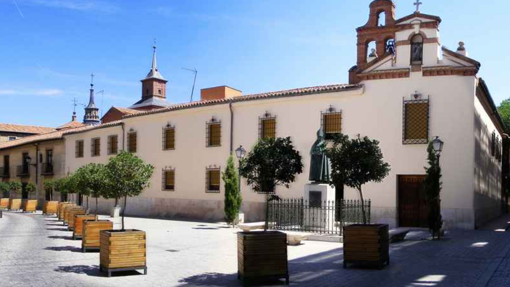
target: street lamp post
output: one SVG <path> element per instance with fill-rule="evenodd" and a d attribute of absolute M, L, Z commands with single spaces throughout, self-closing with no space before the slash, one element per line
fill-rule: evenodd
<path fill-rule="evenodd" d="M 444 143 L 437 135 L 433 140 L 432 142 L 434 151 L 435 151 L 436 155 L 438 159 L 438 163 L 439 165 L 439 161 L 441 153 L 443 149 Z"/>
<path fill-rule="evenodd" d="M 241 161 L 246 155 L 246 151 L 243 147 L 242 145 L 237 149 L 235 150 L 236 156 L 237 157 L 239 162 L 238 169 L 239 179 L 238 181 L 239 193 L 241 193 L 241 182 L 240 173 Z"/>

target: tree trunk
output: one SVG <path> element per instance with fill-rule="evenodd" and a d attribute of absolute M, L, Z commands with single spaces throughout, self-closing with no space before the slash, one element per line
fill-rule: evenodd
<path fill-rule="evenodd" d="M 269 217 L 268 219 L 269 215 L 269 199 L 270 197 L 268 193 L 266 196 L 266 204 L 265 217 L 265 221 L 264 230 L 266 233 L 269 228 L 268 223 Z"/>
<path fill-rule="evenodd" d="M 361 205 L 363 220 L 363 224 L 366 225 L 367 225 L 367 221 L 366 214 L 365 210 L 364 201 L 362 190 L 361 186 L 360 188 L 359 186 L 358 189 L 360 196 L 361 201 Z"/>
<path fill-rule="evenodd" d="M 95 197 L 96 205 L 95 211 L 96 215 L 96 219 L 98 215 L 98 197 Z"/>
<path fill-rule="evenodd" d="M 125 224 L 124 226 L 125 215 L 127 203 L 127 196 L 125 196 L 124 201 L 124 207 L 122 211 L 122 231 L 125 231 L 125 226 L 124 228 Z"/>

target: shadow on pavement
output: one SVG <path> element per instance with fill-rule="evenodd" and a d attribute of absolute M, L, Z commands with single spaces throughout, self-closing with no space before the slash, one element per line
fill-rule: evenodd
<path fill-rule="evenodd" d="M 63 239 L 68 240 L 72 240 L 74 239 L 70 236 L 48 236 L 48 238 L 53 239 Z"/>
<path fill-rule="evenodd" d="M 68 231 L 68 229 L 66 228 L 46 228 L 46 230 L 57 231 Z"/>
<path fill-rule="evenodd" d="M 78 247 L 70 246 L 63 246 L 59 247 L 48 247 L 44 248 L 44 250 L 61 251 L 79 252 L 82 253 L 82 249 Z"/>
<path fill-rule="evenodd" d="M 60 266 L 53 270 L 62 273 L 70 273 L 81 274 L 85 274 L 89 276 L 102 277 L 104 277 L 103 273 L 100 272 L 100 269 L 98 265 L 86 266 L 88 265 L 77 265 L 73 266 Z"/>
<path fill-rule="evenodd" d="M 61 226 L 61 227 L 65 225 L 61 224 L 46 224 L 46 226 Z"/>

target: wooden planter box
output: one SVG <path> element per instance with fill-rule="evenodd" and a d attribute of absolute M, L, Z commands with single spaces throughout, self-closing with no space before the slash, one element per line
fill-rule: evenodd
<path fill-rule="evenodd" d="M 91 221 L 96 221 L 98 216 L 94 215 L 76 215 L 74 221 L 73 239 L 82 239 L 83 233 L 84 222 L 88 220 Z"/>
<path fill-rule="evenodd" d="M 23 203 L 23 211 L 26 212 L 36 212 L 37 208 L 38 200 L 24 200 Z"/>
<path fill-rule="evenodd" d="M 9 207 L 9 200 L 11 199 L 7 198 L 4 198 L 0 199 L 0 209 L 8 209 Z"/>
<path fill-rule="evenodd" d="M 262 232 L 238 232 L 238 278 L 244 282 L 247 280 L 258 278 L 285 278 L 288 286 L 289 282 L 288 262 L 287 249 L 287 235 L 281 232 L 275 231 Z"/>
<path fill-rule="evenodd" d="M 59 203 L 58 201 L 46 201 L 43 208 L 43 214 L 49 215 L 53 215 L 57 214 L 57 211 Z"/>
<path fill-rule="evenodd" d="M 82 252 L 86 252 L 90 250 L 100 250 L 100 231 L 105 230 L 113 230 L 113 222 L 106 220 L 99 220 L 97 221 L 84 221 L 83 227 L 82 242 Z"/>
<path fill-rule="evenodd" d="M 21 209 L 22 204 L 22 200 L 20 199 L 11 199 L 10 202 L 9 206 L 9 210 L 21 210 L 22 208 Z"/>
<path fill-rule="evenodd" d="M 145 275 L 147 275 L 146 254 L 146 234 L 144 231 L 136 230 L 102 230 L 100 236 L 100 267 L 101 271 L 107 272 L 109 277 L 111 277 L 111 273 L 118 271 L 138 270 L 143 269 Z"/>
<path fill-rule="evenodd" d="M 70 203 L 66 202 L 68 203 L 62 203 L 59 205 L 58 214 L 58 219 L 63 221 L 64 217 L 64 213 L 67 206 L 71 206 L 72 205 L 74 206 L 75 204 Z"/>
<path fill-rule="evenodd" d="M 382 269 L 385 265 L 390 263 L 389 250 L 389 229 L 388 225 L 350 225 L 343 228 L 344 252 L 344 268 L 347 268 L 347 264 L 358 264 L 372 266 Z"/>
<path fill-rule="evenodd" d="M 87 213 L 85 209 L 81 209 L 75 208 L 77 209 L 72 209 L 69 211 L 68 228 L 71 231 L 73 231 L 75 226 L 75 217 L 78 215 L 86 215 Z"/>
<path fill-rule="evenodd" d="M 63 219 L 64 221 L 64 225 L 68 225 L 69 223 L 71 212 L 71 211 L 78 210 L 83 210 L 83 208 L 79 206 L 66 206 L 64 210 L 64 215 Z"/>

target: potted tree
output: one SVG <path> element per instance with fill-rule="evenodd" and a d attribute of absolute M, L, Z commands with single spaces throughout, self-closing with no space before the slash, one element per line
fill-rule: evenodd
<path fill-rule="evenodd" d="M 103 221 L 98 221 L 98 198 L 101 197 L 105 190 L 106 186 L 106 173 L 104 165 L 92 163 L 81 168 L 79 184 L 81 185 L 85 193 L 95 198 L 95 214 L 79 215 L 75 216 L 75 227 L 73 235 L 73 238 L 82 238 L 82 250 L 87 252 L 87 248 L 95 248 L 99 249 L 99 241 L 100 231 L 113 229 L 113 223 L 107 220 Z M 82 231 L 87 230 L 86 234 Z"/>
<path fill-rule="evenodd" d="M 48 179 L 44 181 L 44 188 L 47 195 L 49 195 L 50 200 L 45 202 L 43 206 L 43 214 L 49 215 L 51 214 L 52 215 L 56 214 L 58 205 L 58 201 L 53 201 L 54 197 L 54 193 L 56 182 L 56 181 L 52 179 Z"/>
<path fill-rule="evenodd" d="M 22 200 L 18 198 L 14 198 L 18 196 L 15 195 L 20 193 L 22 189 L 22 185 L 21 182 L 17 181 L 12 181 L 7 184 L 9 184 L 10 194 L 10 199 L 9 210 L 21 210 L 22 208 Z"/>
<path fill-rule="evenodd" d="M 228 225 L 232 225 L 234 227 L 237 223 L 239 215 L 239 211 L 242 203 L 242 198 L 239 187 L 239 176 L 234 164 L 234 160 L 232 154 L 228 160 L 226 169 L 222 176 L 224 182 L 225 190 L 224 208 L 225 216 L 225 220 Z"/>
<path fill-rule="evenodd" d="M 240 175 L 244 177 L 255 192 L 266 195 L 265 229 L 261 232 L 238 232 L 238 263 L 239 269 L 238 276 L 242 281 L 266 277 L 285 278 L 287 285 L 289 282 L 287 247 L 287 237 L 285 233 L 274 231 L 268 231 L 269 201 L 280 199 L 275 195 L 276 187 L 280 185 L 289 188 L 291 183 L 295 181 L 296 175 L 302 173 L 303 169 L 302 158 L 300 154 L 294 147 L 290 137 L 285 138 L 262 138 L 249 153 L 246 158 L 241 161 Z"/>
<path fill-rule="evenodd" d="M 364 196 L 363 198 L 362 186 L 369 182 L 381 182 L 388 174 L 390 170 L 389 164 L 385 163 L 383 159 L 383 155 L 377 140 L 372 140 L 367 137 L 358 136 L 352 139 L 345 135 L 340 135 L 335 138 L 332 148 L 327 149 L 326 154 L 331 160 L 332 170 L 331 168 L 332 182 L 342 182 L 347 186 L 356 189 L 359 193 L 361 204 L 363 224 L 355 225 L 345 226 L 343 230 L 344 246 L 344 268 L 351 263 L 373 265 L 382 268 L 385 264 L 389 264 L 389 233 L 388 225 L 384 224 L 369 224 L 366 214 Z"/>
<path fill-rule="evenodd" d="M 55 189 L 59 192 L 61 200 L 61 201 L 58 206 L 57 210 L 57 214 L 58 220 L 63 220 L 64 211 L 66 206 L 73 204 L 67 201 L 69 191 L 68 186 L 68 179 L 67 177 L 65 178 L 61 178 L 56 180 L 55 183 Z"/>
<path fill-rule="evenodd" d="M 125 230 L 125 217 L 128 197 L 137 196 L 141 194 L 144 189 L 150 185 L 150 179 L 153 173 L 154 169 L 153 165 L 146 164 L 139 158 L 133 154 L 122 150 L 116 157 L 110 158 L 109 162 L 106 166 L 106 175 L 108 188 L 110 192 L 110 196 L 116 198 L 124 198 L 124 206 L 122 210 L 122 226 L 121 230 L 105 230 L 101 231 L 100 238 L 101 245 L 100 252 L 100 270 L 107 272 L 110 277 L 112 272 L 124 270 L 134 270 L 143 269 L 145 274 L 147 274 L 146 256 L 146 232 L 138 230 Z"/>
<path fill-rule="evenodd" d="M 0 193 L 2 196 L 2 198 L 0 200 L 0 209 L 7 209 L 9 206 L 9 197 L 10 187 L 8 183 L 6 182 L 0 182 Z"/>
<path fill-rule="evenodd" d="M 30 195 L 36 191 L 36 186 L 32 183 L 30 182 L 25 185 L 25 193 L 26 191 L 28 195 L 28 199 L 24 200 L 23 205 L 23 211 L 26 212 L 36 212 L 38 201 L 37 199 L 30 199 L 31 196 Z"/>

